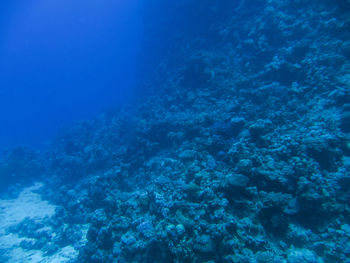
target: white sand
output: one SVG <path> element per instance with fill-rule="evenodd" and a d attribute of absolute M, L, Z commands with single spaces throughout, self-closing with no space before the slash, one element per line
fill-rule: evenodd
<path fill-rule="evenodd" d="M 46 201 L 42 200 L 40 195 L 34 192 L 42 187 L 44 185 L 38 183 L 30 187 L 24 189 L 16 199 L 8 200 L 0 200 L 0 251 L 4 251 L 9 263 L 63 263 L 68 261 L 77 257 L 78 252 L 73 247 L 69 246 L 59 250 L 58 252 L 50 256 L 46 256 L 39 250 L 23 250 L 19 245 L 21 241 L 26 238 L 20 238 L 16 233 L 6 233 L 9 227 L 18 224 L 27 217 L 39 223 L 47 217 L 52 217 L 55 213 L 55 206 Z"/>

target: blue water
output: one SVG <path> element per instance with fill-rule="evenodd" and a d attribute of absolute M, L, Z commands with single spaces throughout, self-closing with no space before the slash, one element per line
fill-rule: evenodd
<path fill-rule="evenodd" d="M 78 0 L 72 1 L 66 0 L 60 1 L 33 0 L 35 1 L 12 1 L 1 5 L 0 32 L 0 118 L 1 127 L 0 132 L 0 149 L 4 147 L 12 147 L 19 144 L 25 144 L 39 149 L 64 126 L 79 120 L 91 117 L 107 109 L 129 101 L 134 97 L 133 90 L 135 86 L 135 64 L 140 46 L 140 38 L 142 30 L 141 18 L 138 12 L 140 1 L 106 1 L 102 4 L 96 0 L 86 1 Z"/>

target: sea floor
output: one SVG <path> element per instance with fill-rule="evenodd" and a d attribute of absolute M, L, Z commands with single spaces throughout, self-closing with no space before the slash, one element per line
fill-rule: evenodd
<path fill-rule="evenodd" d="M 76 258 L 79 253 L 71 246 L 66 246 L 49 255 L 39 249 L 23 249 L 20 242 L 34 242 L 33 238 L 23 237 L 11 229 L 15 229 L 24 220 L 28 220 L 40 224 L 55 215 L 55 206 L 42 199 L 41 195 L 37 191 L 43 186 L 41 183 L 37 183 L 32 186 L 24 189 L 17 198 L 8 200 L 0 200 L 0 261 L 14 263 L 18 262 L 43 263 L 48 262 L 53 263 L 58 262 L 62 263 L 67 262 Z M 44 226 L 41 231 L 48 226 Z"/>

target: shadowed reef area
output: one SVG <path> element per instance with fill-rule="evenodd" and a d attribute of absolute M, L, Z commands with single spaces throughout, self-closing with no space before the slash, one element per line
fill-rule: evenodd
<path fill-rule="evenodd" d="M 149 6 L 149 22 L 146 26 L 145 48 L 140 85 L 147 87 L 148 95 L 138 102 L 79 123 L 61 133 L 45 151 L 35 152 L 22 146 L 6 152 L 0 162 L 3 198 L 17 198 L 23 186 L 30 186 L 35 180 L 42 183 L 32 190 L 56 209 L 41 220 L 29 217 L 7 228 L 7 234 L 17 235 L 21 240 L 14 248 L 24 251 L 40 251 L 44 259 L 70 249 L 70 253 L 60 262 L 218 262 L 227 263 L 284 262 L 289 263 L 350 262 L 350 5 L 349 1 L 326 1 L 242 0 L 229 1 L 175 1 L 167 5 L 162 1 L 154 1 Z M 11 248 L 0 247 L 2 262 L 11 262 Z"/>

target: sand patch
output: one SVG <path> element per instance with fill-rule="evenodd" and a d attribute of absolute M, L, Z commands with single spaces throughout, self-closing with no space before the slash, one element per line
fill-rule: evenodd
<path fill-rule="evenodd" d="M 20 242 L 28 238 L 19 237 L 16 233 L 9 232 L 9 228 L 21 223 L 26 217 L 38 223 L 43 222 L 45 218 L 51 218 L 55 213 L 55 206 L 44 200 L 41 197 L 37 192 L 44 185 L 40 183 L 36 183 L 36 184 L 23 190 L 16 199 L 6 200 L 0 200 L 0 250 L 2 257 L 0 257 L 0 262 L 19 263 L 40 263 L 51 263 L 66 262 L 77 257 L 78 253 L 73 247 L 69 246 L 59 249 L 54 255 L 46 256 L 41 250 L 28 250 L 20 248 Z"/>

